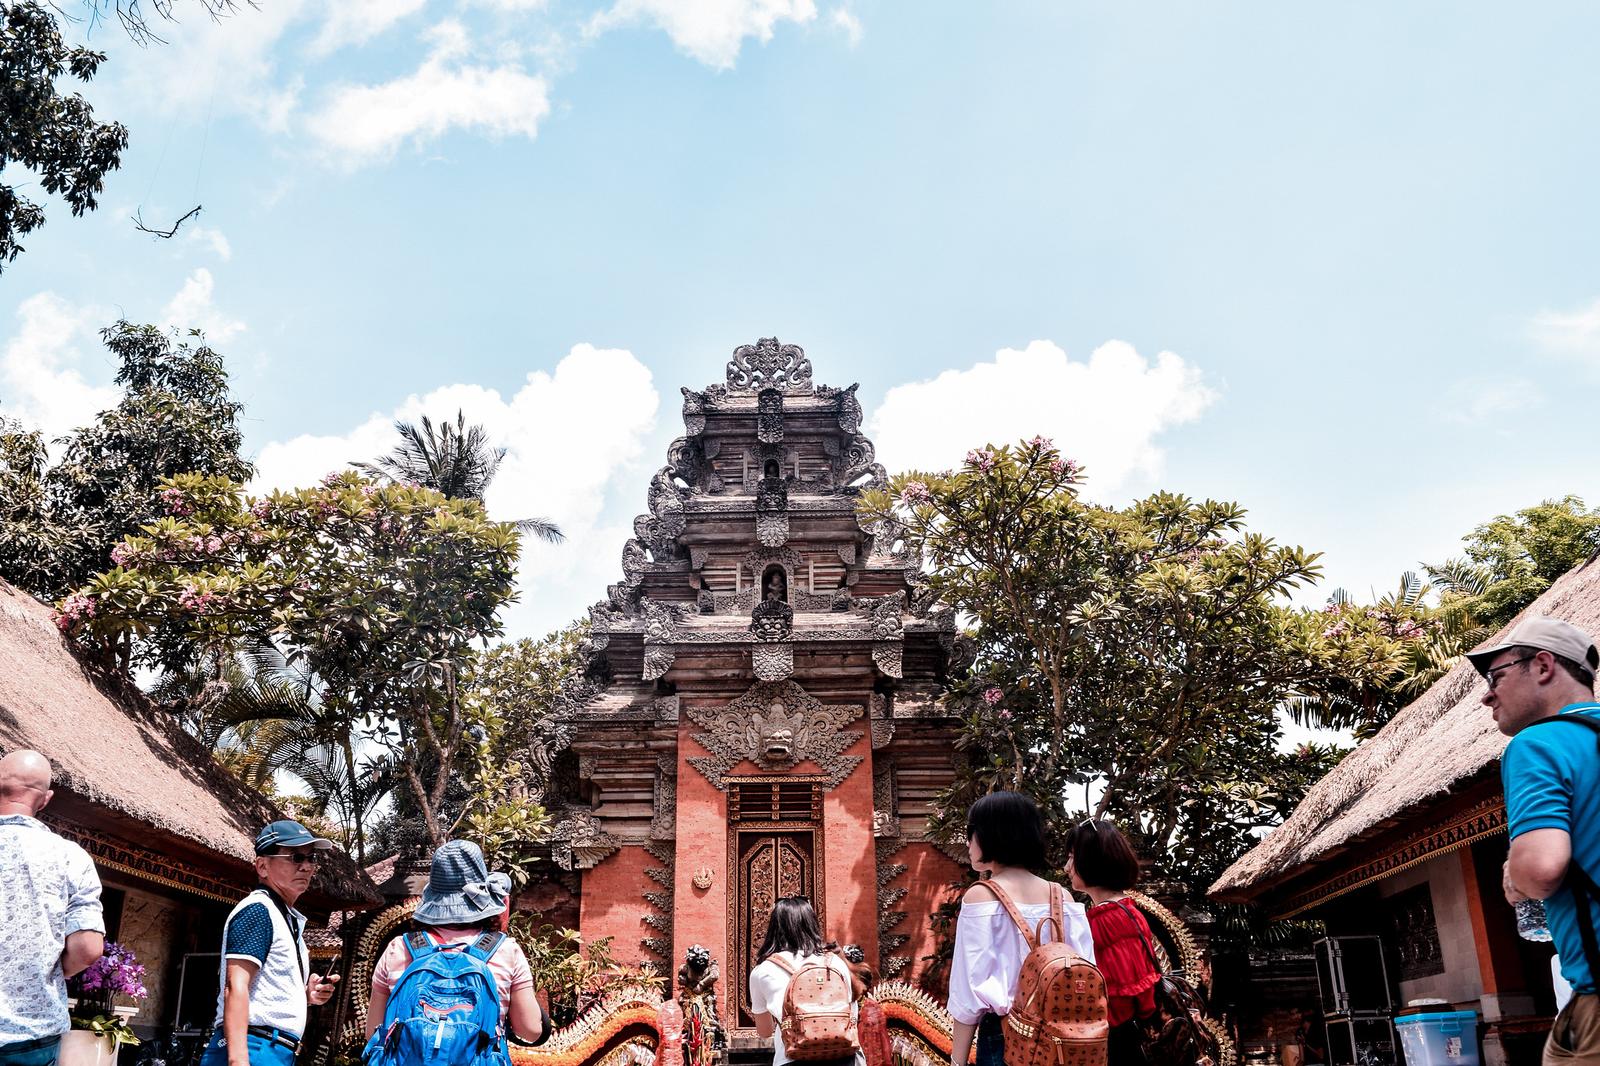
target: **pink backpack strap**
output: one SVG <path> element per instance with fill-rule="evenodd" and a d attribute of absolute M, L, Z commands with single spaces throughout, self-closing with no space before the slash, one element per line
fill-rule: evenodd
<path fill-rule="evenodd" d="M 775 954 L 768 957 L 768 961 L 775 963 L 792 977 L 798 972 L 798 967 L 791 963 L 783 959 L 779 955 Z"/>
<path fill-rule="evenodd" d="M 1039 939 L 1022 916 L 1008 893 L 992 878 L 978 883 L 994 894 L 1021 933 L 1030 952 L 1039 946 Z"/>

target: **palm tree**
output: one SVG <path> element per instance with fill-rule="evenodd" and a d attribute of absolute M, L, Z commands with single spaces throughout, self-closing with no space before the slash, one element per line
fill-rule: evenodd
<path fill-rule="evenodd" d="M 399 445 L 390 453 L 372 462 L 351 464 L 364 473 L 398 483 L 413 483 L 439 492 L 448 498 L 482 500 L 506 453 L 506 448 L 491 445 L 484 426 L 465 423 L 464 412 L 459 410 L 454 424 L 447 422 L 436 428 L 428 416 L 423 415 L 419 425 L 397 420 L 395 427 L 401 438 Z M 520 533 L 529 533 L 547 542 L 560 543 L 565 535 L 554 522 L 542 518 L 525 518 L 512 523 Z"/>

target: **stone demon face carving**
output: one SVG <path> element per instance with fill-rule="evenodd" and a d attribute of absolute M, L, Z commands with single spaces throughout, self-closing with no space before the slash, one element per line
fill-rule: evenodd
<path fill-rule="evenodd" d="M 754 719 L 757 738 L 757 753 L 760 759 L 768 761 L 787 761 L 793 758 L 795 747 L 795 736 L 796 722 L 787 713 L 782 703 L 774 701 L 765 715 L 757 714 Z"/>

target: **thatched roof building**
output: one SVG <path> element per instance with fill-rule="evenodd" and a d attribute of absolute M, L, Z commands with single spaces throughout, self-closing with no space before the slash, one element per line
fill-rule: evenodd
<path fill-rule="evenodd" d="M 1507 850 L 1505 810 L 1498 763 L 1507 741 L 1482 702 L 1486 684 L 1465 659 L 1312 788 L 1291 817 L 1231 866 L 1208 891 L 1218 901 L 1253 902 L 1279 918 L 1301 915 L 1323 919 L 1331 935 L 1378 935 L 1387 950 L 1391 994 L 1397 1004 L 1426 997 L 1478 1011 L 1485 1023 L 1485 1061 L 1492 1066 L 1536 1053 L 1553 1009 L 1548 946 L 1520 941 L 1500 887 L 1500 868 Z M 1562 577 L 1511 623 L 1533 614 L 1565 619 L 1592 634 L 1600 634 L 1600 561 L 1592 559 Z M 1499 642 L 1509 625 L 1489 642 Z"/>
<path fill-rule="evenodd" d="M 1208 892 L 1219 900 L 1253 900 L 1270 894 L 1274 908 L 1288 914 L 1361 886 L 1363 878 L 1330 880 L 1326 877 L 1344 856 L 1370 855 L 1372 841 L 1411 822 L 1420 808 L 1433 807 L 1479 780 L 1491 784 L 1498 799 L 1498 761 L 1507 741 L 1481 702 L 1486 686 L 1476 670 L 1464 659 L 1412 704 L 1405 708 L 1373 738 L 1356 749 L 1310 790 L 1292 816 L 1226 871 Z M 1600 561 L 1591 560 L 1561 578 L 1519 617 L 1540 615 L 1564 619 L 1591 633 L 1600 634 Z M 1462 826 L 1409 858 L 1458 848 L 1480 835 L 1504 832 L 1503 803 L 1501 812 Z M 1286 894 L 1280 888 L 1305 881 L 1308 875 L 1327 891 Z M 1498 642 L 1510 624 L 1488 643 Z M 1369 877 L 1381 877 L 1384 871 L 1373 869 Z"/>
<path fill-rule="evenodd" d="M 54 765 L 56 797 L 43 816 L 53 827 L 79 840 L 101 865 L 168 888 L 216 900 L 234 900 L 255 884 L 252 840 L 260 826 L 284 815 L 215 762 L 205 748 L 134 689 L 99 678 L 78 660 L 53 623 L 52 612 L 25 593 L 0 580 L 0 740 L 0 753 L 27 747 L 43 752 Z M 345 854 L 336 852 L 302 903 L 309 911 L 362 908 L 382 902 L 373 885 Z"/>

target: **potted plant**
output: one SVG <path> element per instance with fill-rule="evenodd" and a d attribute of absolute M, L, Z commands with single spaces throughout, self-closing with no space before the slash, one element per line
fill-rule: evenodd
<path fill-rule="evenodd" d="M 71 1031 L 64 1035 L 60 1048 L 59 1066 L 113 1066 L 121 1045 L 137 1045 L 139 1041 L 129 1024 L 129 1019 L 138 1013 L 138 1003 L 148 995 L 143 983 L 145 970 L 128 947 L 109 941 L 101 957 L 68 983 L 75 998 L 70 1000 Z"/>

